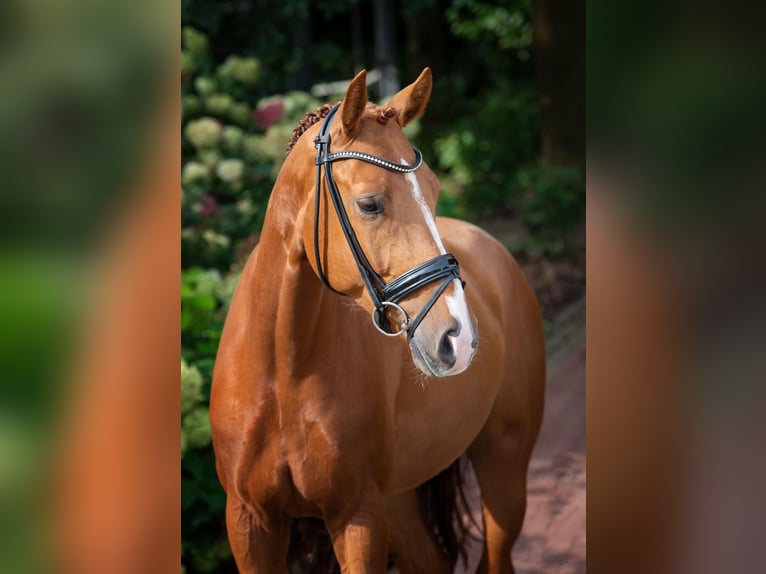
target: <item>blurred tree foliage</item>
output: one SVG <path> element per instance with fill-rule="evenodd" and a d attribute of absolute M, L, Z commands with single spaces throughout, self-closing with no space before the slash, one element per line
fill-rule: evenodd
<path fill-rule="evenodd" d="M 561 116 L 550 113 L 563 86 L 542 89 L 536 62 L 536 25 L 531 16 L 538 0 L 495 1 L 459 0 L 317 0 L 182 0 L 183 43 L 182 48 L 182 336 L 181 384 L 182 400 L 182 561 L 185 572 L 236 572 L 226 540 L 224 520 L 225 497 L 216 477 L 207 411 L 214 360 L 225 315 L 246 256 L 255 244 L 272 187 L 293 128 L 305 113 L 341 94 L 315 98 L 309 93 L 315 84 L 352 78 L 358 67 L 376 68 L 374 4 L 395 14 L 397 65 L 402 82 L 413 79 L 426 64 L 434 70 L 435 84 L 427 114 L 406 131 L 439 176 L 444 187 L 438 213 L 468 218 L 515 217 L 523 223 L 530 237 L 523 245 L 522 257 L 564 257 L 572 254 L 568 239 L 571 230 L 584 220 L 584 185 L 577 147 L 585 142 L 557 137 L 584 119 L 574 118 L 567 130 L 552 131 L 546 126 Z M 584 77 L 573 80 L 569 74 L 566 94 L 583 89 Z M 549 39 L 547 59 L 572 45 L 559 45 Z M 559 11 L 551 1 L 545 18 L 556 20 L 557 13 L 571 15 L 571 9 Z M 546 142 L 552 141 L 566 153 L 546 154 Z"/>

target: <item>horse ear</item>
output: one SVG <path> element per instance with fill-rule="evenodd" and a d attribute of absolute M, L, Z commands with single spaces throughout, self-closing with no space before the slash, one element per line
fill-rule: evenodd
<path fill-rule="evenodd" d="M 366 70 L 361 70 L 351 82 L 341 105 L 339 112 L 344 133 L 350 137 L 355 136 L 358 130 L 362 115 L 365 109 L 367 102 Z"/>
<path fill-rule="evenodd" d="M 430 68 L 426 67 L 415 81 L 392 97 L 387 105 L 398 110 L 398 122 L 403 127 L 422 114 L 429 100 L 432 88 L 432 76 Z"/>

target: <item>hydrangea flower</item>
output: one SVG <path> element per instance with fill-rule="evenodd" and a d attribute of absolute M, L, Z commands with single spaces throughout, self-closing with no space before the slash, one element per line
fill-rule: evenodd
<path fill-rule="evenodd" d="M 185 134 L 188 140 L 198 149 L 212 148 L 217 146 L 220 141 L 222 134 L 222 128 L 220 123 L 215 119 L 208 117 L 204 117 L 189 122 L 185 129 Z"/>
<path fill-rule="evenodd" d="M 256 161 L 260 159 L 262 155 L 262 136 L 256 135 L 248 135 L 243 138 L 242 147 L 245 158 L 250 161 Z"/>
<path fill-rule="evenodd" d="M 284 106 L 284 115 L 286 123 L 295 124 L 302 118 L 306 112 L 315 110 L 320 104 L 322 103 L 308 93 L 299 91 L 291 91 L 280 98 Z M 270 97 L 265 100 L 268 101 Z"/>
<path fill-rule="evenodd" d="M 182 171 L 182 183 L 185 185 L 189 185 L 198 182 L 203 182 L 209 180 L 209 169 L 204 165 L 195 161 L 190 161 L 185 164 Z"/>
<path fill-rule="evenodd" d="M 189 366 L 182 358 L 181 363 L 181 413 L 188 413 L 193 407 L 203 400 L 202 390 L 203 380 L 201 373 L 196 366 Z"/>
<path fill-rule="evenodd" d="M 252 117 L 261 130 L 265 131 L 282 120 L 284 113 L 284 104 L 282 99 L 277 99 L 263 104 L 259 104 L 258 108 L 253 112 Z"/>
<path fill-rule="evenodd" d="M 209 229 L 202 232 L 202 238 L 207 242 L 214 245 L 224 248 L 228 247 L 230 244 L 230 239 L 226 236 Z"/>
<path fill-rule="evenodd" d="M 235 182 L 241 180 L 244 168 L 244 163 L 239 159 L 224 159 L 219 162 L 216 169 L 217 176 L 223 181 L 230 182 Z"/>
<path fill-rule="evenodd" d="M 218 270 L 214 269 L 205 270 L 199 269 L 194 275 L 195 292 L 206 295 L 214 295 L 221 282 L 221 276 Z"/>
<path fill-rule="evenodd" d="M 211 168 L 217 165 L 221 159 L 221 155 L 218 150 L 212 149 L 207 149 L 205 150 L 201 150 L 199 154 L 199 158 L 203 164 Z"/>
<path fill-rule="evenodd" d="M 209 217 L 217 215 L 219 212 L 219 206 L 218 202 L 214 196 L 209 194 L 205 194 L 200 197 L 199 207 L 200 206 L 199 212 L 202 216 Z"/>
<path fill-rule="evenodd" d="M 254 58 L 245 58 L 235 55 L 230 55 L 218 69 L 218 74 L 222 77 L 231 78 L 243 84 L 250 85 L 255 84 L 258 80 L 260 69 L 260 62 Z"/>
<path fill-rule="evenodd" d="M 244 84 L 251 85 L 256 83 L 258 79 L 260 70 L 260 62 L 254 58 L 244 58 L 239 61 L 233 70 L 233 74 L 234 78 Z"/>
<path fill-rule="evenodd" d="M 236 126 L 226 126 L 223 131 L 223 140 L 225 147 L 231 151 L 237 151 L 240 149 L 244 135 L 244 133 L 242 129 Z"/>
<path fill-rule="evenodd" d="M 196 56 L 201 56 L 207 54 L 209 47 L 209 42 L 206 36 L 199 31 L 191 27 L 188 26 L 183 28 L 182 33 L 184 47 L 192 54 Z"/>
<path fill-rule="evenodd" d="M 196 61 L 193 55 L 185 50 L 181 50 L 181 71 L 182 75 L 186 74 L 190 74 L 196 71 L 197 65 Z"/>
<path fill-rule="evenodd" d="M 211 440 L 211 428 L 208 411 L 205 407 L 197 407 L 183 417 L 182 424 L 182 433 L 185 437 L 188 448 L 201 448 L 207 446 Z"/>
<path fill-rule="evenodd" d="M 216 92 L 217 88 L 217 84 L 214 79 L 206 76 L 201 76 L 196 79 L 194 83 L 196 91 L 203 97 L 212 95 Z"/>
<path fill-rule="evenodd" d="M 223 93 L 214 93 L 205 98 L 205 107 L 210 112 L 219 115 L 226 115 L 234 102 L 230 95 Z"/>
<path fill-rule="evenodd" d="M 235 204 L 235 208 L 237 212 L 241 214 L 246 216 L 250 216 L 257 212 L 257 209 L 250 198 L 246 198 L 239 201 Z"/>
<path fill-rule="evenodd" d="M 231 120 L 240 125 L 245 126 L 249 124 L 251 117 L 251 109 L 247 104 L 239 102 L 231 105 L 228 110 L 228 116 Z"/>

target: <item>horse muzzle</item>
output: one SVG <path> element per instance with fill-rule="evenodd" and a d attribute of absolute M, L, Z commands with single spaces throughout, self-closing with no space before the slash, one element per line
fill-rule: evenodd
<path fill-rule="evenodd" d="M 461 373 L 469 367 L 478 349 L 478 339 L 475 327 L 470 321 L 466 326 L 458 319 L 451 317 L 445 326 L 441 321 L 439 327 L 433 324 L 422 327 L 409 341 L 409 345 L 413 360 L 418 369 L 428 376 L 437 377 L 446 377 Z"/>

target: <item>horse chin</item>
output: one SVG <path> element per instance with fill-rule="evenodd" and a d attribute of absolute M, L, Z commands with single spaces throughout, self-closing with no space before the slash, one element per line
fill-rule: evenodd
<path fill-rule="evenodd" d="M 416 367 L 424 374 L 429 377 L 437 377 L 440 376 L 433 371 L 430 367 L 427 361 L 423 357 L 418 348 L 414 345 L 410 343 L 410 348 L 413 361 Z"/>

